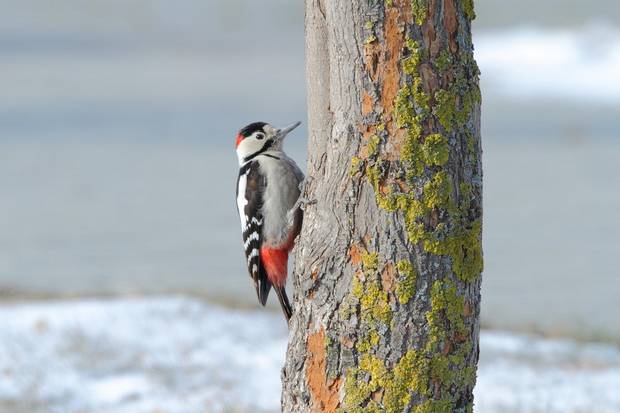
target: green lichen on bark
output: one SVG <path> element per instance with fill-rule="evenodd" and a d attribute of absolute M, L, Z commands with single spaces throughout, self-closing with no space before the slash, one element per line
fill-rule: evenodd
<path fill-rule="evenodd" d="M 428 0 L 411 0 L 411 7 L 414 18 L 416 24 L 421 26 L 426 20 L 428 15 L 429 9 Z M 394 5 L 394 0 L 385 0 L 386 9 Z"/>
<path fill-rule="evenodd" d="M 441 72 L 445 72 L 452 64 L 453 60 L 452 55 L 448 49 L 444 48 L 439 54 L 436 59 L 435 61 L 435 65 L 438 71 Z"/>
<path fill-rule="evenodd" d="M 374 42 L 378 40 L 375 31 L 375 24 L 372 20 L 368 20 L 364 23 L 365 33 L 365 38 L 364 42 L 365 44 L 369 44 Z"/>
<path fill-rule="evenodd" d="M 345 397 L 340 411 L 349 413 L 366 412 L 378 412 L 399 413 L 404 411 L 409 405 L 414 394 L 423 395 L 428 395 L 428 372 L 430 368 L 429 361 L 418 351 L 411 349 L 393 366 L 388 367 L 383 360 L 373 354 L 364 354 L 360 356 L 359 367 L 350 369 L 345 380 Z M 378 392 L 382 392 L 382 397 L 372 397 Z"/>
<path fill-rule="evenodd" d="M 369 44 L 374 42 L 378 40 L 376 36 L 377 35 L 371 34 L 365 38 L 365 44 Z"/>
<path fill-rule="evenodd" d="M 375 354 L 375 349 L 379 346 L 382 335 L 378 331 L 387 331 L 390 327 L 392 316 L 392 310 L 388 292 L 384 290 L 379 277 L 379 256 L 377 252 L 360 251 L 361 271 L 360 276 L 354 276 L 349 305 L 358 308 L 359 322 L 358 336 L 355 347 L 357 351 L 358 367 L 351 368 L 346 371 L 344 380 L 345 396 L 340 411 L 349 413 L 356 412 L 377 412 L 386 411 L 376 401 L 372 400 L 372 394 L 381 388 L 384 392 L 394 387 L 394 372 L 386 367 L 385 362 Z"/>
<path fill-rule="evenodd" d="M 471 54 L 461 53 L 456 60 L 447 49 L 440 53 L 436 66 L 449 71 L 455 77 L 446 89 L 440 89 L 434 93 L 435 106 L 431 109 L 428 104 L 430 100 L 422 85 L 422 80 L 419 70 L 422 53 L 418 43 L 408 38 L 405 43 L 406 56 L 402 64 L 405 81 L 396 96 L 394 104 L 394 117 L 398 127 L 405 129 L 406 136 L 400 152 L 400 161 L 408 185 L 415 186 L 422 184 L 422 196 L 382 187 L 381 183 L 385 178 L 381 170 L 394 169 L 394 165 L 383 169 L 379 152 L 374 153 L 375 162 L 367 167 L 367 176 L 375 191 L 378 207 L 390 212 L 403 211 L 409 241 L 416 245 L 421 242 L 426 252 L 451 257 L 454 273 L 463 281 L 473 281 L 482 271 L 481 227 L 476 220 L 469 220 L 469 200 L 473 191 L 470 185 L 463 191 L 457 192 L 449 170 L 445 167 L 450 160 L 451 148 L 448 139 L 441 133 L 424 134 L 424 125 L 429 116 L 434 116 L 447 134 L 465 130 L 475 107 L 480 103 L 480 93 L 477 83 L 469 79 L 476 78 L 479 72 Z M 446 221 L 434 228 L 428 226 L 428 216 L 433 211 L 445 211 Z M 468 154 L 475 153 L 475 141 L 471 133 L 466 133 Z M 465 201 L 458 203 L 457 198 Z"/>
<path fill-rule="evenodd" d="M 481 225 L 473 184 L 460 181 L 471 176 L 454 171 L 455 165 L 475 170 L 476 138 L 472 132 L 473 114 L 481 99 L 476 79 L 477 71 L 473 57 L 466 53 L 454 55 L 447 49 L 441 51 L 434 61 L 428 61 L 429 53 L 411 38 L 406 38 L 400 61 L 402 70 L 400 87 L 395 96 L 393 112 L 375 113 L 372 122 L 387 122 L 369 128 L 374 134 L 366 141 L 366 159 L 355 158 L 351 163 L 352 176 L 364 171 L 368 182 L 373 187 L 378 208 L 403 217 L 408 241 L 420 248 L 423 254 L 447 257 L 452 271 L 441 270 L 429 280 L 430 285 L 420 282 L 420 291 L 416 290 L 419 276 L 412 262 L 406 259 L 395 263 L 397 272 L 392 287 L 384 287 L 380 274 L 379 255 L 363 251 L 360 255 L 362 270 L 353 279 L 347 316 L 359 323 L 353 354 L 358 363 L 345 371 L 342 412 L 381 412 L 446 413 L 463 408 L 462 389 L 475 383 L 475 362 L 471 361 L 473 346 L 470 334 L 472 320 L 467 318 L 465 298 L 457 292 L 467 283 L 475 280 L 482 270 Z M 425 312 L 425 328 L 420 332 L 421 339 L 399 359 L 387 358 L 383 352 L 398 319 L 394 311 L 423 304 Z M 428 0 L 411 0 L 415 24 L 423 25 L 430 14 Z M 468 18 L 473 10 L 473 2 L 466 0 L 461 5 Z M 433 88 L 426 71 L 422 77 L 421 68 L 425 71 L 430 68 L 437 80 Z M 383 151 L 393 150 L 395 142 L 401 143 L 399 153 L 383 156 Z M 402 142 L 391 139 L 395 126 L 401 129 Z M 429 301 L 411 302 L 417 294 Z M 459 159 L 461 147 L 466 147 L 466 157 Z M 417 26 L 406 33 L 419 34 Z M 385 7 L 393 7 L 392 0 L 386 0 Z"/>
<path fill-rule="evenodd" d="M 403 73 L 411 78 L 411 83 L 404 82 L 396 95 L 394 115 L 397 126 L 406 129 L 406 138 L 401 151 L 401 160 L 406 168 L 406 175 L 409 180 L 424 173 L 424 169 L 429 157 L 433 157 L 437 154 L 432 154 L 438 145 L 435 138 L 426 149 L 420 141 L 424 129 L 422 123 L 427 117 L 430 111 L 429 104 L 429 96 L 423 91 L 422 80 L 418 72 L 421 56 L 421 51 L 418 43 L 408 38 L 406 44 L 408 55 L 403 62 Z"/>
<path fill-rule="evenodd" d="M 426 20 L 429 12 L 428 7 L 428 0 L 412 0 L 412 10 L 413 14 L 416 24 L 421 26 Z"/>
<path fill-rule="evenodd" d="M 371 274 L 377 271 L 378 267 L 378 252 L 371 253 L 367 251 L 361 251 L 362 268 L 366 274 Z"/>
<path fill-rule="evenodd" d="M 465 321 L 465 299 L 458 294 L 456 286 L 450 281 L 436 281 L 431 288 L 431 307 L 426 316 L 429 329 L 429 334 L 425 350 L 430 357 L 430 378 L 436 385 L 430 398 L 425 404 L 432 405 L 436 409 L 427 411 L 442 411 L 451 412 L 460 402 L 458 394 L 453 394 L 453 389 L 473 388 L 476 380 L 476 369 L 469 359 L 472 351 L 472 343 Z M 440 405 L 447 410 L 439 409 Z"/>
<path fill-rule="evenodd" d="M 474 20 L 476 17 L 476 15 L 474 7 L 474 0 L 461 0 L 461 5 L 462 3 L 463 10 L 469 20 Z"/>
<path fill-rule="evenodd" d="M 405 46 L 409 54 L 405 58 L 403 61 L 403 71 L 408 74 L 412 75 L 417 72 L 421 57 L 419 51 L 420 48 L 418 43 L 412 39 L 407 38 L 405 42 Z"/>
<path fill-rule="evenodd" d="M 481 102 L 481 95 L 477 82 L 472 82 L 472 79 L 477 77 L 480 72 L 471 52 L 461 52 L 457 59 L 445 48 L 440 54 L 436 66 L 443 72 L 449 72 L 453 79 L 450 83 L 447 88 L 441 89 L 435 92 L 434 96 L 436 104 L 432 112 L 437 118 L 443 128 L 449 133 L 455 130 L 460 130 L 465 127 L 471 116 L 472 111 Z"/>
<path fill-rule="evenodd" d="M 436 166 L 442 166 L 448 163 L 450 151 L 449 145 L 447 140 L 442 134 L 432 134 L 425 139 L 421 149 L 423 162 L 427 165 Z"/>
<path fill-rule="evenodd" d="M 356 345 L 356 349 L 362 354 L 367 353 L 378 345 L 380 341 L 380 337 L 377 331 L 372 330 L 367 332 L 359 337 Z"/>
<path fill-rule="evenodd" d="M 395 292 L 400 304 L 405 305 L 414 297 L 416 290 L 417 273 L 413 265 L 410 261 L 404 260 L 397 263 L 397 268 L 400 278 L 397 283 Z"/>
<path fill-rule="evenodd" d="M 351 159 L 351 163 L 349 171 L 349 175 L 352 177 L 359 173 L 361 169 L 361 166 L 363 161 L 358 157 L 354 157 Z"/>
<path fill-rule="evenodd" d="M 380 137 L 376 135 L 372 135 L 368 140 L 367 147 L 368 156 L 371 157 L 377 154 L 378 153 L 378 149 L 381 139 Z"/>
<path fill-rule="evenodd" d="M 398 413 L 408 410 L 417 413 L 452 413 L 461 402 L 458 390 L 466 387 L 472 389 L 476 381 L 475 369 L 468 359 L 472 351 L 472 343 L 469 337 L 464 315 L 465 299 L 458 294 L 456 287 L 451 281 L 437 281 L 431 286 L 430 297 L 430 307 L 426 315 L 428 330 L 426 345 L 421 349 L 411 349 L 394 364 L 377 356 L 375 352 L 381 340 L 380 336 L 372 329 L 359 340 L 356 347 L 358 354 L 358 365 L 347 370 L 345 377 L 344 396 L 340 411 L 349 413 L 360 412 L 377 412 Z M 399 271 L 413 271 L 411 264 L 402 260 L 397 266 Z M 365 328 L 376 327 L 377 320 L 366 320 Z M 363 293 L 364 289 L 359 287 L 357 294 Z M 418 404 L 412 406 L 413 400 L 419 400 Z"/>
<path fill-rule="evenodd" d="M 389 210 L 393 210 L 393 206 L 389 197 L 384 196 L 381 190 L 381 170 L 382 160 L 378 156 L 381 139 L 378 135 L 372 135 L 368 140 L 366 147 L 367 154 L 366 177 L 373 187 L 374 191 L 375 191 L 377 204 L 383 209 Z"/>
<path fill-rule="evenodd" d="M 439 255 L 445 255 L 452 257 L 452 270 L 458 278 L 465 282 L 470 282 L 475 280 L 483 270 L 483 263 L 481 239 L 482 223 L 479 218 L 469 226 L 462 226 L 453 231 L 453 233 L 444 239 L 432 238 L 424 239 L 424 249 L 428 252 Z"/>
<path fill-rule="evenodd" d="M 465 304 L 464 299 L 457 294 L 456 286 L 452 282 L 448 281 L 444 282 L 440 281 L 436 281 L 433 285 L 431 291 L 431 308 L 426 317 L 430 331 L 427 350 L 431 351 L 438 350 L 435 346 L 441 345 L 447 338 L 450 333 L 462 335 L 466 334 L 466 328 L 463 319 L 463 313 Z"/>
<path fill-rule="evenodd" d="M 377 280 L 367 280 L 363 282 L 355 278 L 352 291 L 355 296 L 359 301 L 360 314 L 363 321 L 370 324 L 382 323 L 388 327 L 392 318 L 392 310 L 389 301 L 388 293 L 382 289 L 381 283 Z"/>
<path fill-rule="evenodd" d="M 436 105 L 434 109 L 434 113 L 442 126 L 446 131 L 451 132 L 452 130 L 457 111 L 456 104 L 456 95 L 447 90 L 438 90 L 435 94 Z"/>
<path fill-rule="evenodd" d="M 429 181 L 424 184 L 424 206 L 430 210 L 436 208 L 442 208 L 447 209 L 451 197 L 452 185 L 452 180 L 445 170 L 443 170 L 436 173 Z"/>
<path fill-rule="evenodd" d="M 469 90 L 460 95 L 457 90 L 459 86 L 454 86 L 447 90 L 440 90 L 436 92 L 435 99 L 437 103 L 435 107 L 434 112 L 442 126 L 446 131 L 450 132 L 455 128 L 460 128 L 467 122 L 470 117 L 471 112 L 473 108 L 480 100 L 480 95 L 479 90 L 475 89 Z"/>
<path fill-rule="evenodd" d="M 387 328 L 390 324 L 392 317 L 392 311 L 389 300 L 388 292 L 384 291 L 378 276 L 379 258 L 378 253 L 375 252 L 361 251 L 360 256 L 362 267 L 362 278 L 355 276 L 353 280 L 352 289 L 352 295 L 359 306 L 360 317 L 369 335 L 376 325 L 380 323 Z M 349 303 L 349 307 L 356 304 Z"/>

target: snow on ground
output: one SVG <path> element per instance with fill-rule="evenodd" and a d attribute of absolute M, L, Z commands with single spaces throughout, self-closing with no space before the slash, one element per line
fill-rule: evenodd
<path fill-rule="evenodd" d="M 611 346 L 599 344 L 582 344 L 567 340 L 547 340 L 502 332 L 487 332 L 481 334 L 481 357 L 475 394 L 476 398 L 477 412 L 528 413 L 595 413 L 620 413 L 620 349 Z"/>
<path fill-rule="evenodd" d="M 103 413 L 275 412 L 279 410 L 280 372 L 286 346 L 287 332 L 281 316 L 275 313 L 224 309 L 186 298 L 156 298 L 5 304 L 0 307 L 0 413 Z M 620 350 L 610 346 L 577 343 L 565 340 L 544 340 L 527 336 L 498 332 L 484 332 L 476 398 L 477 412 L 487 413 L 536 412 L 596 412 L 620 412 Z"/>
<path fill-rule="evenodd" d="M 9 413 L 36 412 L 80 413 L 111 412 L 125 413 L 152 412 L 179 412 L 272 411 L 278 406 L 279 370 L 286 347 L 286 331 L 284 321 L 264 312 L 256 314 L 225 310 L 192 300 L 179 298 L 45 303 L 0 307 L 0 411 Z"/>

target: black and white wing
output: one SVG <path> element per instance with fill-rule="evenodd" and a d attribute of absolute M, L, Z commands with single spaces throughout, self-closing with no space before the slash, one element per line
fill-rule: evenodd
<path fill-rule="evenodd" d="M 259 171 L 259 163 L 255 160 L 242 166 L 239 174 L 237 186 L 237 205 L 241 223 L 242 234 L 249 273 L 254 282 L 259 301 L 262 305 L 266 304 L 267 298 L 271 288 L 271 284 L 268 279 L 260 258 L 260 250 L 262 243 L 262 228 L 264 221 L 261 211 L 263 204 L 263 196 L 265 188 L 265 183 L 263 177 Z"/>

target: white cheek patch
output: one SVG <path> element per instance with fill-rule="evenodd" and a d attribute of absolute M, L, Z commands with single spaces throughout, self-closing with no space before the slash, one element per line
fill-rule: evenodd
<path fill-rule="evenodd" d="M 236 150 L 238 158 L 239 165 L 241 166 L 245 164 L 245 159 L 263 148 L 267 140 L 264 138 L 261 140 L 256 139 L 254 134 L 251 136 L 246 138 L 238 145 Z"/>

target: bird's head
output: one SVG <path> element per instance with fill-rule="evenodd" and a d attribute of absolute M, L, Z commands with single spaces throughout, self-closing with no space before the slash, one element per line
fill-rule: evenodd
<path fill-rule="evenodd" d="M 241 129 L 237 135 L 236 140 L 236 151 L 239 159 L 239 163 L 242 164 L 255 155 L 268 150 L 281 150 L 283 145 L 284 138 L 293 130 L 301 124 L 301 122 L 297 122 L 285 128 L 276 128 L 264 122 L 254 122 Z"/>

